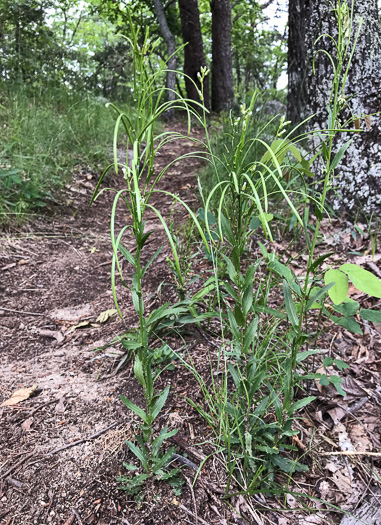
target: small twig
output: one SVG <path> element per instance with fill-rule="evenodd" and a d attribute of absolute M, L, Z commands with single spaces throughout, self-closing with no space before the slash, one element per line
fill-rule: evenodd
<path fill-rule="evenodd" d="M 83 522 L 78 512 L 75 508 L 72 508 L 72 514 L 73 514 L 80 525 L 83 525 Z"/>
<path fill-rule="evenodd" d="M 197 328 L 199 332 L 206 341 L 213 346 L 219 349 L 220 349 L 220 345 L 216 344 L 213 340 L 208 337 L 203 329 L 199 327 L 197 327 Z"/>
<path fill-rule="evenodd" d="M 357 451 L 334 451 L 330 452 L 319 452 L 320 455 L 325 456 L 339 455 L 348 456 L 364 456 L 377 457 L 381 457 L 381 452 L 377 452 Z"/>
<path fill-rule="evenodd" d="M 11 510 L 12 509 L 7 509 L 2 513 L 0 515 L 0 519 L 4 518 Z"/>
<path fill-rule="evenodd" d="M 112 260 L 108 261 L 107 261 L 96 266 L 95 269 L 112 264 Z"/>
<path fill-rule="evenodd" d="M 10 477 L 9 475 L 5 480 L 8 484 L 14 487 L 21 489 L 23 488 L 24 484 L 20 481 Z"/>
<path fill-rule="evenodd" d="M 23 463 L 28 459 L 34 455 L 34 451 L 30 453 L 29 453 L 18 462 L 5 472 L 6 473 L 1 475 L 1 479 L 7 478 L 10 474 L 14 471 Z"/>
<path fill-rule="evenodd" d="M 23 419 L 23 422 L 27 419 L 31 417 L 37 412 L 43 408 L 54 403 L 58 403 L 59 401 L 59 399 L 54 399 L 44 403 L 33 410 L 28 416 L 28 417 Z M 19 419 L 18 421 L 20 421 Z"/>
<path fill-rule="evenodd" d="M 183 475 L 189 487 L 191 494 L 193 503 L 195 518 L 195 525 L 198 525 L 198 519 L 197 506 L 195 497 L 193 487 L 191 482 L 187 476 Z"/>
<path fill-rule="evenodd" d="M 114 428 L 118 423 L 116 422 L 111 425 L 100 431 L 88 437 L 65 445 L 48 453 L 47 456 L 53 455 L 57 453 L 67 449 L 78 445 L 96 438 L 103 434 L 112 428 Z"/>
<path fill-rule="evenodd" d="M 357 420 L 360 421 L 352 414 L 366 404 L 369 399 L 368 397 L 364 397 L 359 400 L 359 401 L 355 403 L 350 407 L 346 408 L 340 404 L 337 405 Z"/>
<path fill-rule="evenodd" d="M 174 452 L 172 457 L 181 463 L 187 466 L 197 472 L 199 467 L 194 463 L 190 460 L 182 456 L 175 453 Z"/>
<path fill-rule="evenodd" d="M 13 309 L 9 309 L 2 306 L 0 306 L 0 310 L 15 313 L 26 315 L 37 316 L 42 316 L 46 315 L 42 313 L 29 312 L 25 311 L 21 311 Z"/>
<path fill-rule="evenodd" d="M 195 516 L 191 511 L 181 504 L 179 504 L 179 508 L 185 512 L 187 514 L 191 516 L 195 519 Z M 210 524 L 202 519 L 203 518 L 198 517 L 199 524 L 200 523 L 204 525 L 210 525 Z"/>

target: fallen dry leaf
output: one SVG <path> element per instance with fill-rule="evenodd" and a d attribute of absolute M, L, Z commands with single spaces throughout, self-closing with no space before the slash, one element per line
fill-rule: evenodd
<path fill-rule="evenodd" d="M 30 387 L 20 389 L 14 392 L 10 398 L 2 403 L 1 406 L 12 406 L 17 404 L 27 399 L 33 395 L 37 388 L 37 384 L 35 384 Z"/>
<path fill-rule="evenodd" d="M 55 411 L 58 413 L 63 413 L 65 410 L 64 399 L 65 401 L 65 396 L 61 396 L 55 408 Z"/>
<path fill-rule="evenodd" d="M 65 337 L 60 331 L 54 331 L 48 330 L 40 329 L 36 332 L 40 335 L 44 337 L 48 337 L 56 339 L 58 343 L 60 343 L 64 341 Z"/>
<path fill-rule="evenodd" d="M 300 525 L 322 525 L 327 522 L 326 521 L 324 518 L 324 520 L 317 515 L 311 515 L 313 516 L 308 516 L 301 518 L 301 520 L 297 523 Z"/>
<path fill-rule="evenodd" d="M 372 444 L 365 431 L 363 425 L 356 424 L 351 427 L 349 432 L 351 440 L 356 450 L 361 452 L 368 451 L 372 450 Z"/>
<path fill-rule="evenodd" d="M 111 317 L 114 316 L 117 312 L 117 310 L 115 309 L 109 309 L 100 313 L 95 322 L 104 323 Z"/>
<path fill-rule="evenodd" d="M 77 329 L 87 327 L 91 325 L 90 321 L 83 321 L 78 324 L 71 327 L 70 331 L 73 331 Z"/>
<path fill-rule="evenodd" d="M 332 475 L 332 479 L 335 484 L 340 491 L 345 494 L 346 494 L 351 491 L 352 485 L 350 477 L 347 468 L 342 468 L 344 469 L 338 470 Z"/>
<path fill-rule="evenodd" d="M 290 494 L 287 494 L 286 499 L 287 499 L 287 503 L 290 508 L 293 509 L 297 507 L 298 507 L 298 503 L 295 497 Z"/>
<path fill-rule="evenodd" d="M 16 263 L 11 263 L 1 268 L 1 271 L 6 271 L 16 266 Z"/>
<path fill-rule="evenodd" d="M 25 431 L 30 431 L 32 425 L 34 421 L 34 419 L 35 418 L 31 417 L 27 419 L 21 424 L 21 428 Z"/>
<path fill-rule="evenodd" d="M 62 321 L 70 321 L 74 322 L 78 321 L 82 318 L 93 315 L 93 305 L 89 304 L 79 306 L 75 307 L 70 307 L 62 309 L 57 309 L 53 310 L 50 314 L 50 318 Z"/>

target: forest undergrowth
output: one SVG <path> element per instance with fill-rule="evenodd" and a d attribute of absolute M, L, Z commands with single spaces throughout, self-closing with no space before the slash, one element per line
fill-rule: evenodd
<path fill-rule="evenodd" d="M 358 33 L 352 35 L 353 17 L 349 5 L 339 1 L 335 13 L 337 22 L 336 59 L 329 56 L 334 72 L 326 129 L 304 132 L 308 119 L 297 128 L 280 116 L 263 118 L 257 91 L 236 111 L 222 117 L 222 132 L 215 136 L 203 100 L 203 81 L 209 73 L 205 67 L 199 74 L 201 104 L 179 97 L 173 102 L 166 102 L 167 89 L 162 85 L 166 64 L 153 75 L 149 62 L 155 47 L 146 30 L 143 40 L 131 20 L 129 41 L 133 54 L 133 101 L 123 109 L 109 103 L 107 109 L 93 99 L 53 96 L 51 101 L 31 101 L 19 93 L 0 109 L 9 122 L 0 132 L 3 146 L 0 162 L 0 220 L 21 219 L 35 207 L 44 207 L 80 161 L 96 167 L 108 155 L 104 147 L 113 131 L 113 160 L 102 173 L 90 202 L 97 205 L 111 191 L 110 226 L 112 248 L 111 281 L 115 309 L 104 312 L 110 317 L 118 313 L 126 328 L 97 349 L 119 348 L 117 373 L 131 366 L 141 395 L 121 394 L 121 401 L 140 423 L 125 442 L 129 452 L 117 480 L 120 488 L 140 507 L 155 483 L 168 483 L 177 498 L 189 480 L 184 473 L 187 467 L 194 470 L 190 492 L 204 475 L 205 465 L 213 462 L 214 483 L 223 502 L 230 508 L 234 519 L 259 519 L 257 512 L 272 514 L 268 502 L 276 502 L 277 513 L 312 512 L 316 524 L 337 522 L 341 513 L 351 514 L 353 507 L 340 508 L 339 502 L 330 498 L 328 486 L 316 481 L 316 490 L 305 490 L 306 479 L 319 479 L 321 454 L 334 455 L 331 465 L 336 488 L 349 467 L 347 459 L 339 465 L 341 455 L 364 453 L 378 461 L 375 440 L 365 452 L 352 447 L 336 413 L 330 416 L 339 435 L 337 443 L 325 438 L 332 450 L 323 452 L 321 433 L 310 419 L 320 411 L 321 425 L 326 429 L 321 404 L 330 402 L 348 413 L 355 409 L 347 403 L 359 357 L 351 359 L 333 342 L 344 333 L 353 338 L 376 333 L 375 325 L 380 322 L 381 281 L 376 261 L 378 228 L 372 217 L 368 218 L 369 258 L 363 252 L 337 253 L 337 243 L 326 243 L 331 219 L 329 201 L 332 183 L 351 140 L 337 151 L 334 140 L 343 132 L 360 133 L 356 122 L 369 116 L 353 114 L 344 90 Z M 202 461 L 196 464 L 178 438 L 178 429 L 162 423 L 165 410 L 171 410 L 171 383 L 165 384 L 167 372 L 176 369 L 187 375 L 192 386 L 184 395 L 190 411 L 206 433 L 197 435 Z M 164 185 L 167 174 L 178 162 L 191 162 L 197 159 L 208 165 L 198 179 L 199 209 Z M 153 293 L 147 293 L 147 284 L 164 252 L 168 280 Z M 180 153 L 158 169 L 158 158 L 181 141 L 192 144 L 192 150 Z M 181 113 L 186 132 L 162 126 L 161 120 L 173 112 Z M 123 287 L 133 302 L 135 325 L 123 315 L 124 309 L 118 291 Z M 369 487 L 380 483 L 379 465 L 364 462 Z M 366 227 L 355 224 L 344 231 L 351 239 L 366 238 Z M 192 353 L 197 333 L 206 342 L 202 361 Z M 153 254 L 148 248 L 158 229 L 166 238 Z M 320 450 L 316 451 L 315 434 L 319 434 Z M 278 524 L 288 524 L 287 517 L 280 517 Z M 122 143 L 126 159 L 119 158 Z M 121 182 L 113 185 L 115 172 Z"/>
<path fill-rule="evenodd" d="M 352 36 L 352 13 L 346 2 L 339 2 L 335 11 L 338 27 L 337 60 L 331 59 L 334 75 L 326 129 L 306 133 L 279 118 L 259 124 L 255 121 L 257 93 L 253 94 L 248 105 L 242 104 L 239 115 L 227 117 L 223 154 L 217 155 L 210 138 L 205 108 L 180 98 L 173 103 L 164 101 L 165 87 L 157 87 L 159 76 L 151 76 L 147 65 L 153 48 L 147 30 L 143 46 L 138 46 L 138 33 L 131 22 L 130 43 L 134 53 L 134 89 L 137 112 L 132 116 L 112 106 L 117 116 L 114 137 L 114 162 L 106 168 L 94 193 L 93 202 L 105 191 L 114 191 L 115 197 L 111 215 L 111 235 L 113 247 L 112 284 L 116 309 L 121 317 L 116 282 L 130 290 L 139 325 L 111 342 L 119 342 L 126 351 L 120 365 L 133 358 L 135 377 L 143 390 L 144 407 L 122 395 L 122 402 L 141 420 L 140 431 L 127 444 L 135 460 L 123 465 L 129 472 L 118 479 L 129 494 L 140 494 L 149 479 L 166 480 L 178 488 L 181 469 L 172 465 L 176 449 L 164 445 L 178 432 L 157 424 L 170 392 L 170 385 L 159 391 L 154 385 L 165 369 L 157 366 L 157 355 L 179 360 L 196 381 L 202 394 L 201 400 L 189 398 L 188 402 L 206 422 L 212 433 L 207 441 L 225 469 L 224 496 L 262 494 L 280 496 L 288 492 L 304 507 L 309 496 L 290 489 L 294 474 L 308 471 L 307 458 L 313 446 L 313 439 L 301 455 L 298 447 L 299 423 L 304 417 L 304 409 L 316 401 L 322 388 L 333 387 L 338 394 L 345 397 L 342 372 L 350 366 L 340 357 L 323 352 L 320 347 L 325 328 L 332 323 L 355 334 L 362 334 L 362 322 L 381 322 L 381 316 L 375 299 L 367 309 L 349 295 L 352 287 L 372 298 L 381 299 L 381 282 L 376 275 L 351 261 L 335 265 L 334 253 L 319 249 L 332 180 L 351 141 L 335 152 L 335 137 L 344 131 L 359 132 L 354 122 L 366 116 L 353 114 L 343 123 L 342 111 L 349 106 L 344 96 L 346 79 L 358 33 Z M 200 178 L 199 189 L 202 205 L 196 214 L 178 195 L 158 188 L 170 165 L 156 173 L 155 160 L 164 146 L 182 139 L 194 142 L 195 151 L 171 162 L 188 157 L 201 158 L 210 164 L 214 176 L 206 191 Z M 175 285 L 178 300 L 165 303 L 148 313 L 145 305 L 144 282 L 161 249 L 143 264 L 145 247 L 153 231 L 147 230 L 145 217 L 148 212 L 155 215 L 166 236 L 173 255 L 167 259 Z M 200 374 L 184 339 L 185 352 L 179 353 L 169 347 L 170 333 L 180 337 L 193 326 L 218 341 L 208 353 L 210 373 Z M 154 202 L 156 196 L 164 194 L 189 215 L 189 223 L 184 235 L 179 236 L 171 216 L 168 222 Z M 170 131 L 154 135 L 154 122 L 173 108 L 184 111 L 188 122 L 188 135 Z M 125 181 L 124 189 L 102 188 L 103 179 L 111 169 L 119 172 Z M 285 252 L 278 253 L 274 235 L 282 229 L 295 235 Z M 122 132 L 126 138 L 126 151 L 133 151 L 131 162 L 119 163 L 116 150 Z M 207 273 L 195 275 L 192 259 L 201 255 L 208 265 Z M 120 206 L 125 207 L 133 222 L 117 227 Z M 206 139 L 191 137 L 192 122 L 203 128 Z M 134 251 L 127 250 L 124 240 L 132 236 L 135 242 Z M 308 180 L 318 168 L 321 172 L 320 184 Z M 311 151 L 308 140 L 313 134 L 320 144 Z M 121 264 L 122 258 L 131 270 L 132 282 L 126 278 L 126 266 Z M 296 273 L 293 268 L 302 259 L 304 271 Z M 209 72 L 204 68 L 199 74 L 200 84 Z M 340 510 L 323 501 L 326 510 Z M 271 130 L 275 138 L 267 142 Z"/>

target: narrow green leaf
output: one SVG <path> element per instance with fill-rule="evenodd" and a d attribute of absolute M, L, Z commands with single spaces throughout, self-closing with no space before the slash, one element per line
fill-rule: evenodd
<path fill-rule="evenodd" d="M 128 399 L 125 396 L 121 395 L 120 397 L 123 403 L 131 410 L 136 414 L 146 423 L 147 423 L 147 416 L 144 410 L 143 410 Z"/>
<path fill-rule="evenodd" d="M 152 419 L 154 420 L 157 416 L 163 407 L 167 399 L 170 389 L 170 385 L 167 385 L 167 386 L 159 396 L 155 403 L 155 404 L 152 411 Z"/>
<path fill-rule="evenodd" d="M 152 312 L 149 317 L 147 321 L 147 326 L 148 326 L 153 323 L 166 316 L 166 311 L 168 307 L 171 303 L 167 302 Z"/>
<path fill-rule="evenodd" d="M 254 304 L 252 309 L 256 312 L 269 314 L 276 318 L 284 320 L 288 317 L 283 313 L 277 310 L 273 309 L 269 307 Z"/>
<path fill-rule="evenodd" d="M 246 349 L 248 348 L 254 343 L 258 326 L 258 317 L 254 317 L 251 321 L 245 332 L 244 342 L 244 346 Z"/>
<path fill-rule="evenodd" d="M 136 267 L 135 259 L 134 258 L 132 254 L 121 244 L 119 244 L 118 247 L 119 250 L 125 258 L 131 264 L 135 267 Z"/>
<path fill-rule="evenodd" d="M 175 429 L 169 432 L 167 431 L 169 427 L 165 426 L 161 431 L 158 437 L 153 440 L 152 445 L 152 452 L 153 456 L 157 456 L 159 452 L 159 450 L 164 441 L 177 434 L 179 429 Z"/>
<path fill-rule="evenodd" d="M 130 471 L 134 471 L 138 469 L 139 468 L 135 465 L 123 462 L 123 466 L 128 470 Z"/>
<path fill-rule="evenodd" d="M 299 352 L 297 355 L 297 359 L 296 359 L 299 364 L 301 362 L 311 355 L 315 355 L 320 352 L 318 351 L 320 350 L 309 350 L 307 351 Z"/>
<path fill-rule="evenodd" d="M 288 148 L 290 152 L 301 164 L 302 161 L 302 156 L 298 148 L 296 148 L 296 146 L 290 143 L 288 146 Z"/>
<path fill-rule="evenodd" d="M 228 313 L 228 315 L 231 332 L 232 332 L 233 336 L 236 340 L 236 341 L 240 341 L 241 337 L 241 336 L 238 325 L 232 311 L 229 308 Z"/>
<path fill-rule="evenodd" d="M 134 367 L 134 373 L 136 378 L 140 384 L 143 388 L 146 387 L 144 374 L 143 365 L 139 354 L 137 354 L 135 358 Z"/>
<path fill-rule="evenodd" d="M 336 252 L 330 252 L 319 257 L 315 262 L 311 264 L 310 268 L 309 268 L 311 272 L 315 272 L 313 271 L 318 267 L 328 258 Z"/>
<path fill-rule="evenodd" d="M 238 294 L 228 282 L 224 282 L 223 285 L 226 290 L 231 297 L 237 302 L 239 301 L 239 297 Z"/>
<path fill-rule="evenodd" d="M 314 303 L 320 300 L 321 298 L 326 296 L 331 288 L 336 285 L 334 284 L 336 283 L 331 282 L 318 290 L 309 300 L 306 306 L 306 310 L 308 310 L 312 307 Z"/>
<path fill-rule="evenodd" d="M 161 253 L 163 247 L 161 246 L 160 246 L 144 267 L 142 274 L 142 278 L 146 272 L 147 271 L 149 267 L 160 253 Z"/>
<path fill-rule="evenodd" d="M 296 329 L 297 329 L 299 324 L 299 320 L 295 310 L 295 307 L 292 298 L 292 296 L 290 288 L 286 280 L 283 280 L 283 287 L 284 297 L 287 315 L 289 321 L 292 326 Z"/>
<path fill-rule="evenodd" d="M 290 415 L 294 413 L 298 410 L 305 407 L 306 406 L 316 399 L 316 397 L 314 396 L 308 396 L 308 397 L 298 400 L 298 401 L 291 405 L 288 411 L 289 416 Z"/>
<path fill-rule="evenodd" d="M 233 263 L 225 254 L 221 254 L 221 255 L 225 262 L 227 266 L 227 270 L 230 278 L 233 282 L 235 281 L 236 271 Z"/>
<path fill-rule="evenodd" d="M 330 166 L 329 172 L 330 171 L 331 172 L 338 166 L 346 151 L 352 142 L 352 139 L 351 139 L 341 147 L 339 151 L 336 154 Z"/>
<path fill-rule="evenodd" d="M 140 461 L 143 467 L 146 471 L 147 472 L 149 472 L 149 468 L 148 459 L 145 454 L 143 450 L 135 445 L 135 444 L 127 440 L 126 439 L 126 443 L 131 451 Z"/>
<path fill-rule="evenodd" d="M 277 456 L 272 456 L 271 462 L 280 469 L 284 472 L 289 474 L 295 472 L 305 472 L 309 470 L 307 466 L 295 461 L 290 460 L 279 455 L 275 455 Z"/>

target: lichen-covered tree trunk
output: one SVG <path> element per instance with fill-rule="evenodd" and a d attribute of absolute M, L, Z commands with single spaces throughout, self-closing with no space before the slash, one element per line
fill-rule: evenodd
<path fill-rule="evenodd" d="M 195 101 L 200 102 L 199 92 L 198 91 L 201 87 L 200 82 L 197 76 L 203 66 L 206 66 L 200 20 L 198 2 L 197 0 L 178 0 L 180 12 L 183 40 L 186 45 L 184 51 L 184 73 L 186 74 L 185 81 L 188 98 Z M 203 90 L 204 94 L 204 104 L 209 110 L 209 75 L 204 80 Z M 200 108 L 196 104 L 194 108 Z"/>
<path fill-rule="evenodd" d="M 377 0 L 355 0 L 353 14 L 354 24 L 352 38 L 353 40 L 361 19 L 363 20 L 360 34 L 354 54 L 345 89 L 348 105 L 347 112 L 342 118 L 348 117 L 348 111 L 359 118 L 363 132 L 353 135 L 353 141 L 338 169 L 333 184 L 335 192 L 331 200 L 336 209 L 342 207 L 353 213 L 358 210 L 368 214 L 373 211 L 381 213 L 381 116 L 372 116 L 370 121 L 360 117 L 381 111 L 381 26 L 379 21 Z M 315 44 L 316 39 L 322 34 L 337 36 L 336 21 L 329 0 L 289 0 L 289 67 L 288 74 L 289 84 L 288 115 L 293 124 L 299 123 L 307 117 L 316 113 L 316 115 L 308 124 L 309 130 L 327 127 L 327 109 L 332 81 L 332 67 L 327 56 L 320 52 L 316 58 L 316 72 L 314 76 L 312 64 L 314 55 L 318 49 L 325 49 L 335 57 L 332 41 L 325 37 Z M 336 151 L 350 138 L 350 134 L 342 132 L 337 136 L 335 146 Z M 352 0 L 348 0 L 349 8 Z"/>
<path fill-rule="evenodd" d="M 229 110 L 233 104 L 233 83 L 232 60 L 231 37 L 231 5 L 230 0 L 211 0 L 212 22 L 212 110 L 218 112 L 225 110 Z"/>

